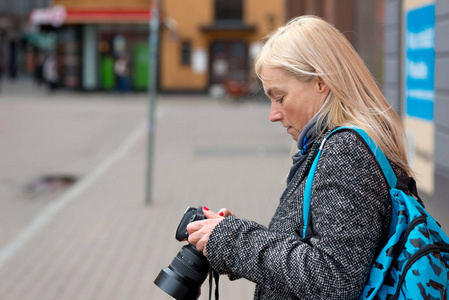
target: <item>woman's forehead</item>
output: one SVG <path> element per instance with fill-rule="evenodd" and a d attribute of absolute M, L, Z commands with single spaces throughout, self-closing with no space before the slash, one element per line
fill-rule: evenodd
<path fill-rule="evenodd" d="M 261 69 L 260 75 L 262 82 L 267 81 L 271 82 L 279 80 L 284 78 L 287 76 L 292 76 L 280 68 L 264 66 Z"/>

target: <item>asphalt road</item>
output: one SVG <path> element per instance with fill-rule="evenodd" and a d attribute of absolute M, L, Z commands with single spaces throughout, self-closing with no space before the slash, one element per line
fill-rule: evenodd
<path fill-rule="evenodd" d="M 91 93 L 61 91 L 51 93 L 26 81 L 12 83 L 4 81 L 0 93 L 0 255 L 0 299 L 17 300 L 80 299 L 172 299 L 152 283 L 161 269 L 169 264 L 183 244 L 174 241 L 174 232 L 186 207 L 204 205 L 214 210 L 227 206 L 238 215 L 267 225 L 285 185 L 285 178 L 290 166 L 291 139 L 278 124 L 271 124 L 268 119 L 269 105 L 253 100 L 238 102 L 213 99 L 203 95 L 159 95 L 156 113 L 157 119 L 151 204 L 144 204 L 147 175 L 148 98 L 146 94 Z M 222 276 L 220 284 L 221 299 L 251 299 L 254 285 L 244 280 L 231 282 Z M 208 299 L 207 281 L 200 299 Z"/>

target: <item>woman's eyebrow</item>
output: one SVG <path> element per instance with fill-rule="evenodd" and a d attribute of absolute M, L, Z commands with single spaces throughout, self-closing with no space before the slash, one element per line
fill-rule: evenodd
<path fill-rule="evenodd" d="M 267 96 L 272 97 L 273 97 L 273 95 L 274 93 L 272 88 L 269 88 L 266 92 Z"/>
<path fill-rule="evenodd" d="M 275 98 L 276 97 L 276 93 L 277 94 L 284 92 L 278 88 L 274 87 L 273 88 L 269 88 L 266 92 L 267 96 Z"/>

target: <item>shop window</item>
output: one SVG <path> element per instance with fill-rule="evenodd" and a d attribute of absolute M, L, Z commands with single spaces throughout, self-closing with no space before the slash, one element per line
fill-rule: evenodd
<path fill-rule="evenodd" d="M 242 0 L 215 0 L 215 18 L 217 22 L 224 21 L 236 21 L 241 22 L 243 19 L 243 5 Z"/>
<path fill-rule="evenodd" d="M 82 46 L 80 41 L 81 31 L 81 26 L 75 26 L 69 25 L 58 30 L 57 35 L 56 57 L 55 57 L 57 66 L 58 80 L 58 85 L 70 88 L 80 88 L 81 78 Z"/>
<path fill-rule="evenodd" d="M 182 42 L 181 53 L 181 61 L 183 66 L 190 66 L 191 62 L 191 42 L 189 41 L 184 41 Z"/>
<path fill-rule="evenodd" d="M 137 90 L 145 90 L 148 88 L 149 76 L 149 60 L 148 53 L 149 49 L 148 40 L 149 30 L 148 26 L 139 24 L 102 24 L 97 26 L 97 31 L 99 63 L 98 69 L 99 87 L 104 90 L 116 90 L 120 91 Z M 126 71 L 121 74 L 123 65 Z"/>

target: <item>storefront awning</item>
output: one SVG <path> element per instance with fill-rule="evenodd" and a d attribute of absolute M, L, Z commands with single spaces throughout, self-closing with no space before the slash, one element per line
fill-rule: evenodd
<path fill-rule="evenodd" d="M 106 23 L 148 23 L 151 18 L 150 8 L 147 10 L 106 10 L 102 9 L 88 10 L 80 10 L 66 9 L 62 4 L 44 9 L 35 9 L 30 14 L 29 21 L 34 25 L 48 25 L 59 26 L 63 24 L 83 24 Z"/>
<path fill-rule="evenodd" d="M 24 34 L 23 39 L 28 42 L 39 48 L 49 50 L 53 48 L 55 44 L 55 36 L 47 33 L 35 32 L 37 33 L 28 33 Z"/>

